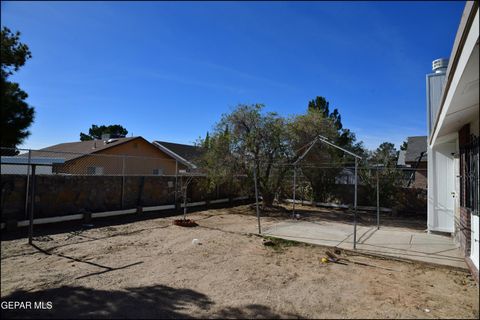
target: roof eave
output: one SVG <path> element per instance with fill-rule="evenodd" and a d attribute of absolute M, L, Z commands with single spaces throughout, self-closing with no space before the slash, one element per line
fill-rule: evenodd
<path fill-rule="evenodd" d="M 443 87 L 441 96 L 439 109 L 438 109 L 436 118 L 434 120 L 433 127 L 428 137 L 428 143 L 430 146 L 433 142 L 434 138 L 445 102 L 454 75 L 463 49 L 474 19 L 479 7 L 478 6 L 478 1 L 467 1 L 456 34 L 446 73 L 446 81 Z"/>
<path fill-rule="evenodd" d="M 153 144 L 159 148 L 161 150 L 177 160 L 188 167 L 192 169 L 197 169 L 197 166 L 194 164 L 190 162 L 171 150 L 163 145 L 159 142 L 157 141 L 153 141 Z"/>

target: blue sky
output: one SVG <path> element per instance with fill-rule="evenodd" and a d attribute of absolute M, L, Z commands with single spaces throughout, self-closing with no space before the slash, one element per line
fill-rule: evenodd
<path fill-rule="evenodd" d="M 79 132 L 86 132 L 92 124 L 122 124 L 135 136 L 140 135 L 149 140 L 164 140 L 181 143 L 191 143 L 211 129 L 223 113 L 230 112 L 238 103 L 264 103 L 267 111 L 275 111 L 286 116 L 305 112 L 308 101 L 318 95 L 325 96 L 341 113 L 344 126 L 353 130 L 369 149 L 375 148 L 383 141 L 393 142 L 398 146 L 407 136 L 426 135 L 425 74 L 430 73 L 432 59 L 449 56 L 465 2 L 138 2 L 1 2 L 2 25 L 22 32 L 21 40 L 29 45 L 34 57 L 13 77 L 29 95 L 28 102 L 36 108 L 36 117 L 29 137 L 22 147 L 39 148 L 59 143 L 79 140 Z"/>

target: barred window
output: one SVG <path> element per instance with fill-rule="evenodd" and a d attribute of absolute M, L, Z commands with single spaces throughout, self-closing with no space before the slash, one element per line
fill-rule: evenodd
<path fill-rule="evenodd" d="M 480 201 L 479 192 L 479 173 L 480 169 L 479 152 L 480 138 L 471 134 L 470 143 L 460 147 L 460 183 L 460 205 L 469 209 L 475 214 L 479 214 Z"/>

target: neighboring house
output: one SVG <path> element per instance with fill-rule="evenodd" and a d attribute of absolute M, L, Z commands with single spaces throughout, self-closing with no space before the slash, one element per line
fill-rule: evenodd
<path fill-rule="evenodd" d="M 407 187 L 427 189 L 427 136 L 415 136 L 407 138 L 407 148 L 405 152 L 404 159 L 405 166 L 409 168 L 406 172 L 408 172 L 407 177 Z"/>
<path fill-rule="evenodd" d="M 202 149 L 197 146 L 182 144 L 174 143 L 163 141 L 153 141 L 152 144 L 176 160 L 178 164 L 186 166 L 189 170 L 193 171 L 199 169 L 197 165 L 198 160 L 202 155 Z"/>
<path fill-rule="evenodd" d="M 77 174 L 100 175 L 175 175 L 176 169 L 182 170 L 187 167 L 182 164 L 177 164 L 175 159 L 146 140 L 141 137 L 132 137 L 109 139 L 103 140 L 82 141 L 67 143 L 63 143 L 35 151 L 32 151 L 32 157 L 52 157 L 65 159 L 65 163 L 53 166 L 52 172 L 59 174 Z"/>
<path fill-rule="evenodd" d="M 478 1 L 467 1 L 456 36 L 447 68 L 444 73 L 444 81 L 440 82 L 441 87 L 431 88 L 427 77 L 427 119 L 431 119 L 428 130 L 428 230 L 452 233 L 465 254 L 465 259 L 473 274 L 478 282 L 479 256 L 479 106 L 479 14 Z M 446 69 L 442 59 L 439 64 L 433 66 Z M 438 99 L 432 99 L 436 92 L 440 92 Z M 438 105 L 431 104 L 438 100 Z"/>

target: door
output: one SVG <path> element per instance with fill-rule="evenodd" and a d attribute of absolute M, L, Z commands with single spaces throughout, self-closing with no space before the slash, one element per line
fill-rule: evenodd
<path fill-rule="evenodd" d="M 433 169 L 434 177 L 433 181 L 434 183 L 434 199 L 433 204 L 434 208 L 433 217 L 433 230 L 444 232 L 454 232 L 454 223 L 455 201 L 456 194 L 455 189 L 455 183 L 454 160 L 453 154 L 456 148 L 456 143 L 445 143 L 433 148 L 434 155 L 433 159 L 434 171 Z"/>
<path fill-rule="evenodd" d="M 472 213 L 471 216 L 471 235 L 472 233 L 471 242 L 471 257 L 470 257 L 475 266 L 476 266 L 477 270 L 479 269 L 479 222 L 479 216 Z"/>

